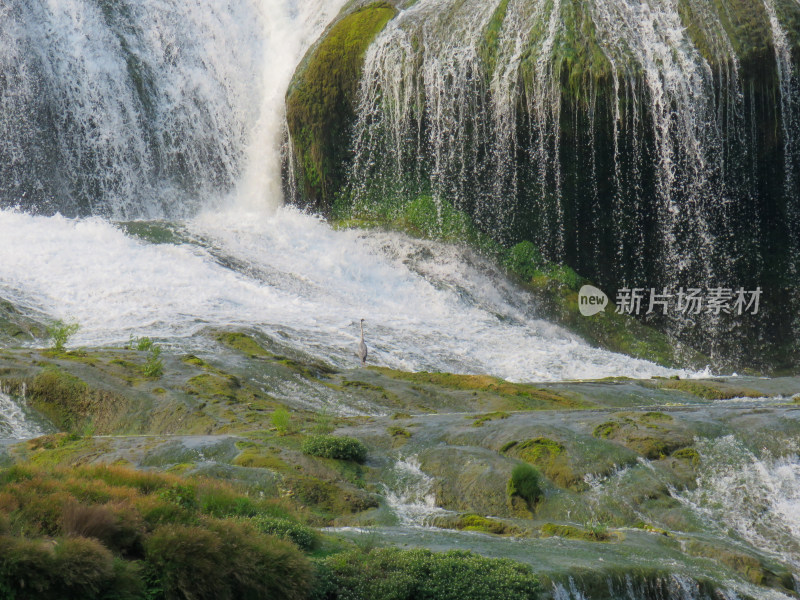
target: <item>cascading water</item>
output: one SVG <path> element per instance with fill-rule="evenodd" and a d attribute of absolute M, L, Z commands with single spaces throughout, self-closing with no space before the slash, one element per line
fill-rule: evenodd
<path fill-rule="evenodd" d="M 657 323 L 714 353 L 733 353 L 758 331 L 772 343 L 785 343 L 778 322 L 791 325 L 785 289 L 796 290 L 800 193 L 794 173 L 798 168 L 797 31 L 798 4 L 768 0 L 750 5 L 662 0 L 635 2 L 612 0 L 533 2 L 523 0 L 471 1 L 421 0 L 410 5 L 380 33 L 367 52 L 359 89 L 348 187 L 356 210 L 397 197 L 409 200 L 425 193 L 468 212 L 482 229 L 506 241 L 532 240 L 552 259 L 566 262 L 610 291 L 625 286 L 655 288 L 760 286 L 766 290 L 761 320 L 753 323 L 717 316 L 688 320 L 673 315 Z"/>
<path fill-rule="evenodd" d="M 4 441 L 15 441 L 32 438 L 41 435 L 45 432 L 41 426 L 30 418 L 23 406 L 14 398 L 0 390 L 0 444 Z"/>
<path fill-rule="evenodd" d="M 387 503 L 399 520 L 401 525 L 408 526 L 423 526 L 430 525 L 433 518 L 439 515 L 447 514 L 448 512 L 436 506 L 435 496 L 432 491 L 433 479 L 421 470 L 419 461 L 415 455 L 398 460 L 391 469 L 390 482 L 386 487 L 385 498 Z"/>
<path fill-rule="evenodd" d="M 739 536 L 759 549 L 775 555 L 800 570 L 800 463 L 795 448 L 786 448 L 796 453 L 781 457 L 773 457 L 765 450 L 765 456 L 759 458 L 732 435 L 705 442 L 698 447 L 705 465 L 698 479 L 696 489 L 672 495 L 705 517 L 708 523 L 730 528 Z"/>

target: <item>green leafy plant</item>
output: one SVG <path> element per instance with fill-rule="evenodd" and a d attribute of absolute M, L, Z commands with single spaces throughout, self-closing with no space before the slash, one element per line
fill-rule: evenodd
<path fill-rule="evenodd" d="M 291 431 L 292 424 L 291 421 L 291 416 L 289 412 L 286 408 L 278 407 L 272 414 L 270 419 L 272 424 L 276 429 L 280 435 L 285 435 Z"/>
<path fill-rule="evenodd" d="M 507 486 L 507 491 L 510 496 L 517 495 L 532 504 L 537 502 L 542 497 L 541 476 L 538 470 L 532 466 L 526 463 L 519 463 L 514 468 L 510 479 Z"/>
<path fill-rule="evenodd" d="M 162 376 L 164 367 L 163 359 L 160 358 L 161 352 L 161 348 L 154 344 L 149 347 L 149 353 L 146 361 L 142 368 L 142 371 L 145 377 L 152 378 L 158 378 Z"/>
<path fill-rule="evenodd" d="M 68 339 L 76 333 L 80 329 L 80 325 L 77 323 L 66 323 L 59 319 L 46 328 L 48 336 L 53 340 L 53 349 L 60 352 L 63 351 Z"/>
<path fill-rule="evenodd" d="M 350 460 L 361 463 L 366 460 L 367 450 L 363 443 L 353 437 L 325 435 L 317 435 L 306 438 L 303 442 L 301 448 L 304 453 L 313 456 L 344 460 Z"/>

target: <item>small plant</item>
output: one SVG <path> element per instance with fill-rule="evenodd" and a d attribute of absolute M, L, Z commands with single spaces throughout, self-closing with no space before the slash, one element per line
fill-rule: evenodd
<path fill-rule="evenodd" d="M 303 442 L 301 448 L 304 453 L 313 456 L 344 460 L 351 460 L 357 462 L 362 463 L 366 460 L 367 450 L 363 443 L 353 437 L 325 435 L 318 435 L 306 438 Z"/>
<path fill-rule="evenodd" d="M 538 470 L 532 466 L 526 463 L 519 463 L 513 469 L 511 478 L 508 483 L 507 488 L 509 496 L 517 495 L 532 504 L 536 503 L 542 497 L 541 478 Z"/>
<path fill-rule="evenodd" d="M 142 371 L 145 377 L 152 378 L 158 378 L 162 376 L 164 366 L 163 359 L 160 358 L 161 350 L 159 346 L 152 344 L 149 348 L 149 353 L 146 361 L 142 368 Z"/>
<path fill-rule="evenodd" d="M 53 341 L 53 348 L 55 351 L 62 352 L 69 338 L 75 334 L 79 330 L 80 326 L 78 323 L 66 323 L 61 320 L 59 320 L 49 325 L 46 330 L 48 335 Z"/>
<path fill-rule="evenodd" d="M 154 343 L 152 339 L 148 337 L 144 337 L 136 339 L 136 349 L 139 351 L 149 351 L 154 347 Z"/>
<path fill-rule="evenodd" d="M 324 409 L 316 415 L 314 424 L 311 429 L 315 434 L 330 434 L 335 428 L 332 417 L 328 411 Z"/>
<path fill-rule="evenodd" d="M 291 426 L 291 416 L 287 408 L 279 407 L 271 414 L 271 422 L 280 435 L 285 435 L 290 432 Z"/>

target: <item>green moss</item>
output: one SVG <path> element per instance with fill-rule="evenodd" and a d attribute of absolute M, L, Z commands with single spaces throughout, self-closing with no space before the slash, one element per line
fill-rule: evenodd
<path fill-rule="evenodd" d="M 519 443 L 519 442 L 515 440 L 511 440 L 503 444 L 503 445 L 500 449 L 500 453 L 505 453 L 507 452 Z"/>
<path fill-rule="evenodd" d="M 559 486 L 566 488 L 580 488 L 584 485 L 582 479 L 574 472 L 569 463 L 564 445 L 557 441 L 544 437 L 540 437 L 504 446 L 503 452 L 537 466 L 543 472 L 545 476 Z"/>
<path fill-rule="evenodd" d="M 518 529 L 495 519 L 485 517 L 474 514 L 460 515 L 454 526 L 459 530 L 474 531 L 499 535 L 517 533 Z"/>
<path fill-rule="evenodd" d="M 499 39 L 503 24 L 507 11 L 509 0 L 501 0 L 484 30 L 478 52 L 479 56 L 484 64 L 485 76 L 487 80 L 491 80 L 496 64 Z"/>
<path fill-rule="evenodd" d="M 210 365 L 205 361 L 194 355 L 189 354 L 185 356 L 181 359 L 183 363 L 206 369 L 210 368 Z"/>
<path fill-rule="evenodd" d="M 215 339 L 227 346 L 247 355 L 252 358 L 259 357 L 271 357 L 272 355 L 257 343 L 252 337 L 240 332 L 220 332 L 215 335 Z"/>
<path fill-rule="evenodd" d="M 510 416 L 507 412 L 499 411 L 495 411 L 497 412 L 488 413 L 475 417 L 466 417 L 475 419 L 471 426 L 475 427 L 481 427 L 484 423 L 489 421 L 508 418 Z"/>
<path fill-rule="evenodd" d="M 241 386 L 240 382 L 236 377 L 228 375 L 220 375 L 206 373 L 190 378 L 183 390 L 189 394 L 198 396 L 202 398 L 215 399 L 221 399 L 231 401 L 237 400 L 237 392 Z"/>
<path fill-rule="evenodd" d="M 272 353 L 265 349 L 252 337 L 240 332 L 219 332 L 215 334 L 215 339 L 221 343 L 246 355 L 250 358 L 258 358 L 271 361 L 310 378 L 315 378 L 335 373 L 334 369 L 323 363 L 315 361 L 302 361 Z"/>
<path fill-rule="evenodd" d="M 618 422 L 610 421 L 597 425 L 594 429 L 592 435 L 597 438 L 602 438 L 606 439 L 612 437 L 618 430 L 619 432 L 620 425 Z"/>
<path fill-rule="evenodd" d="M 567 395 L 534 385 L 510 383 L 501 379 L 485 375 L 463 375 L 447 373 L 407 372 L 378 367 L 371 368 L 386 376 L 419 384 L 428 384 L 458 390 L 479 392 L 503 397 L 515 400 L 519 408 L 535 409 L 540 408 L 584 408 L 592 405 L 572 395 Z"/>
<path fill-rule="evenodd" d="M 287 94 L 287 118 L 306 198 L 319 209 L 329 211 L 337 185 L 343 176 L 342 169 L 345 153 L 347 134 L 354 110 L 353 103 L 363 63 L 363 57 L 370 43 L 397 11 L 389 2 L 376 2 L 349 13 L 334 24 L 316 47 L 312 49 L 295 77 Z"/>
<path fill-rule="evenodd" d="M 584 529 L 569 525 L 562 525 L 550 523 L 545 523 L 541 528 L 541 533 L 543 537 L 558 537 L 593 542 L 607 542 L 611 540 L 613 536 L 601 528 Z"/>
<path fill-rule="evenodd" d="M 671 456 L 676 458 L 689 461 L 693 466 L 699 465 L 700 461 L 700 456 L 696 449 L 689 447 L 685 447 L 677 450 L 673 452 Z"/>
<path fill-rule="evenodd" d="M 756 390 L 734 386 L 723 383 L 713 383 L 706 381 L 696 380 L 654 379 L 655 386 L 662 389 L 678 390 L 690 394 L 709 400 L 722 400 L 740 397 L 759 398 L 764 394 Z"/>
<path fill-rule="evenodd" d="M 663 422 L 673 421 L 673 417 L 665 413 L 658 411 L 649 411 L 641 414 L 641 419 L 648 421 L 665 421 Z"/>
<path fill-rule="evenodd" d="M 391 426 L 387 428 L 388 433 L 393 437 L 410 438 L 412 434 L 406 429 L 402 427 L 395 426 Z"/>

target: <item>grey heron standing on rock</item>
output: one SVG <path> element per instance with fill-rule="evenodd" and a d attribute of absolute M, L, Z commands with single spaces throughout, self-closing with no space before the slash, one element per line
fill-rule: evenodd
<path fill-rule="evenodd" d="M 358 348 L 358 355 L 361 361 L 362 365 L 366 365 L 367 353 L 368 355 L 367 347 L 364 341 L 364 330 L 363 326 L 364 320 L 363 317 L 360 321 L 361 329 L 361 337 L 360 342 Z"/>

